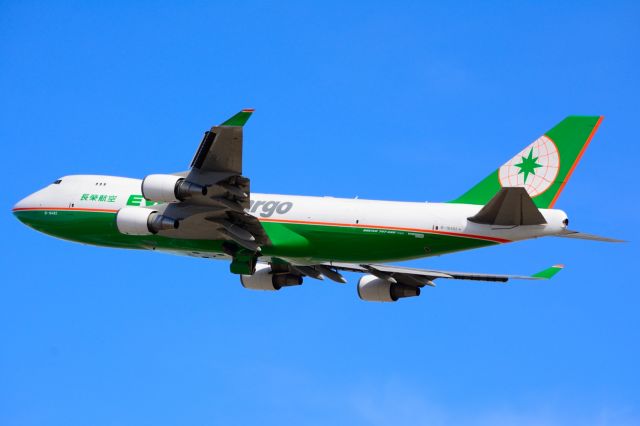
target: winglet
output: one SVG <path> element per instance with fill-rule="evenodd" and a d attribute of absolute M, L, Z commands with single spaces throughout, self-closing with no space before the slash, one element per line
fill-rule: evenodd
<path fill-rule="evenodd" d="M 223 126 L 237 126 L 241 127 L 244 126 L 254 111 L 254 109 L 244 109 L 221 124 Z"/>
<path fill-rule="evenodd" d="M 542 279 L 550 279 L 554 276 L 561 270 L 564 268 L 564 265 L 558 264 L 532 275 L 531 277 L 533 278 Z"/>

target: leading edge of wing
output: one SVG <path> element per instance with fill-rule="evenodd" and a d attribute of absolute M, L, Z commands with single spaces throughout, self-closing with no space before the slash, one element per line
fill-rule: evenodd
<path fill-rule="evenodd" d="M 542 280 L 549 279 L 559 272 L 565 266 L 561 265 L 555 265 L 551 267 L 532 275 L 491 274 L 435 270 L 431 270 L 380 264 L 360 264 L 338 263 L 333 262 L 328 264 L 339 270 L 364 273 L 380 272 L 384 274 L 388 274 L 392 277 L 399 275 L 403 275 L 431 280 L 439 278 L 459 280 L 471 280 L 497 282 L 506 282 L 511 279 L 524 280 Z"/>

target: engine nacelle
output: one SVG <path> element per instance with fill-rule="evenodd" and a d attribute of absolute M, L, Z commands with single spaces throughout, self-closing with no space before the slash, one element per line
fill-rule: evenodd
<path fill-rule="evenodd" d="M 397 283 L 391 283 L 390 281 L 378 278 L 368 274 L 361 277 L 358 283 L 357 287 L 359 298 L 365 301 L 388 302 L 394 302 L 401 298 L 408 297 L 412 297 L 420 295 L 420 288 Z"/>
<path fill-rule="evenodd" d="M 176 229 L 180 226 L 178 220 L 159 214 L 156 211 L 139 207 L 123 207 L 118 212 L 116 216 L 116 224 L 120 233 L 128 235 L 150 235 L 155 234 L 162 230 Z"/>
<path fill-rule="evenodd" d="M 186 181 L 183 177 L 173 175 L 157 174 L 153 174 L 145 177 L 142 182 L 141 187 L 142 195 L 149 200 L 159 202 L 171 202 L 182 201 L 196 195 L 207 195 L 207 187 Z"/>
<path fill-rule="evenodd" d="M 274 291 L 286 286 L 293 286 L 302 284 L 303 280 L 301 276 L 293 274 L 283 273 L 273 274 L 270 265 L 260 263 L 256 265 L 255 271 L 253 275 L 241 275 L 240 280 L 243 287 L 248 289 L 257 290 Z"/>

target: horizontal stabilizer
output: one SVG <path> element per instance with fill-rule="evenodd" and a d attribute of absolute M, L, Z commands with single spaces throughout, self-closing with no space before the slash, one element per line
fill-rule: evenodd
<path fill-rule="evenodd" d="M 579 232 L 577 231 L 565 230 L 564 233 L 555 235 L 559 237 L 570 238 L 588 240 L 606 242 L 613 242 L 615 243 L 626 242 L 628 241 L 606 237 L 585 233 Z"/>
<path fill-rule="evenodd" d="M 482 224 L 508 226 L 533 225 L 538 225 L 546 223 L 546 221 L 525 189 L 521 187 L 504 187 L 474 216 L 467 218 L 472 222 Z"/>

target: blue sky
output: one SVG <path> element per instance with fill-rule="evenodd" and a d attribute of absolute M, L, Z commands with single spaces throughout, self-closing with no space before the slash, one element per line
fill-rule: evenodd
<path fill-rule="evenodd" d="M 638 147 L 640 10 L 635 2 L 496 3 L 360 2 L 16 2 L 0 1 L 0 132 L 5 188 L 1 193 L 0 376 L 0 423 L 4 425 L 85 425 L 282 424 L 387 425 L 403 423 L 437 425 L 628 425 L 640 423 L 640 357 L 637 271 Z M 418 298 L 387 306 L 358 301 L 352 275 L 348 286 L 317 282 L 275 293 L 244 291 L 226 263 L 77 245 L 43 236 L 21 225 L 9 212 L 15 201 L 65 174 L 94 173 L 137 177 L 186 169 L 204 131 L 244 107 L 257 108 L 245 131 L 245 172 L 258 192 L 437 202 L 458 196 L 568 114 L 601 114 L 607 116 L 556 206 L 568 212 L 575 229 L 629 239 L 633 243 L 614 245 L 551 238 L 410 262 L 414 266 L 485 272 L 530 273 L 557 262 L 568 267 L 550 283 L 516 282 L 506 286 L 486 283 L 442 282 Z"/>

